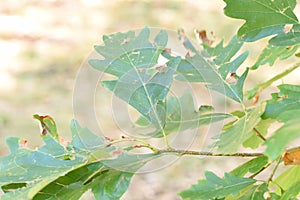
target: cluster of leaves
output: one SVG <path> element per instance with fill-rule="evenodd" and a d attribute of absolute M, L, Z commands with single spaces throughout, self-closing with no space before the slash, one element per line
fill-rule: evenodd
<path fill-rule="evenodd" d="M 273 172 L 266 181 L 256 180 L 255 176 L 275 162 L 275 171 L 283 158 L 285 164 L 300 165 L 300 150 L 296 148 L 288 152 L 281 158 L 288 144 L 300 135 L 299 119 L 300 113 L 300 85 L 283 84 L 278 86 L 279 92 L 273 94 L 271 99 L 264 101 L 257 101 L 260 92 L 276 81 L 297 68 L 298 64 L 267 81 L 256 85 L 252 90 L 244 93 L 243 86 L 248 74 L 267 63 L 272 66 L 277 59 L 287 59 L 296 53 L 300 44 L 300 25 L 293 11 L 296 5 L 296 0 L 250 0 L 246 1 L 224 0 L 227 4 L 224 10 L 227 16 L 245 20 L 244 24 L 226 47 L 222 42 L 214 46 L 205 37 L 201 48 L 195 47 L 181 29 L 178 34 L 187 52 L 186 56 L 175 56 L 168 48 L 168 33 L 162 29 L 151 41 L 149 28 L 144 28 L 137 34 L 133 31 L 103 36 L 104 45 L 94 48 L 104 59 L 100 60 L 94 59 L 89 62 L 92 67 L 109 75 L 110 79 L 101 82 L 102 86 L 127 103 L 140 113 L 140 117 L 135 123 L 136 127 L 151 128 L 150 136 L 165 139 L 167 149 L 160 150 L 141 140 L 130 140 L 143 143 L 139 146 L 115 147 L 116 141 L 91 133 L 88 129 L 80 127 L 77 121 L 71 121 L 72 141 L 66 142 L 59 135 L 54 121 L 50 116 L 33 116 L 40 121 L 42 128 L 41 137 L 45 144 L 36 150 L 27 149 L 25 140 L 14 137 L 6 139 L 11 153 L 0 159 L 0 185 L 4 193 L 2 199 L 79 199 L 86 191 L 91 190 L 96 199 L 119 199 L 127 189 L 133 174 L 146 163 L 166 153 L 177 153 L 168 142 L 168 134 L 196 128 L 226 119 L 231 120 L 215 138 L 213 153 L 220 155 L 235 155 L 241 147 L 256 149 L 261 146 L 265 146 L 266 150 L 255 158 L 245 163 L 228 173 L 222 178 L 209 171 L 205 173 L 205 179 L 178 194 L 184 199 L 291 199 L 296 198 L 300 190 L 299 166 L 293 166 L 273 180 Z M 174 80 L 204 85 L 209 89 L 217 92 L 240 105 L 241 109 L 232 113 L 217 113 L 212 106 L 202 105 L 196 110 L 192 95 L 188 92 L 183 93 L 181 97 L 174 96 L 169 92 Z M 241 66 L 247 58 L 248 52 L 238 53 L 245 42 L 252 42 L 268 36 L 273 36 L 255 63 L 238 75 L 237 70 L 242 70 Z M 136 147 L 146 147 L 153 151 L 152 153 L 136 154 L 130 151 Z M 269 133 L 268 128 L 271 124 L 279 122 L 283 124 L 273 133 Z M 248 106 L 244 98 L 257 99 L 252 106 Z M 168 61 L 163 65 L 157 64 L 162 57 Z"/>

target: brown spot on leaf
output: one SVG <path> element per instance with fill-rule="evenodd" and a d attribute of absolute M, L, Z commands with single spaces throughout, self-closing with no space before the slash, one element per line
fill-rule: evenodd
<path fill-rule="evenodd" d="M 122 45 L 128 43 L 130 40 L 130 38 L 125 38 L 121 44 Z"/>
<path fill-rule="evenodd" d="M 293 27 L 293 25 L 291 24 L 286 24 L 284 27 L 284 33 L 289 33 Z"/>
<path fill-rule="evenodd" d="M 230 74 L 226 79 L 226 82 L 230 84 L 232 83 L 236 83 L 238 80 L 237 81 L 237 76 L 235 72 L 231 73 Z"/>
<path fill-rule="evenodd" d="M 114 156 L 119 156 L 123 154 L 123 152 L 119 149 L 115 150 L 112 152 L 113 157 Z"/>
<path fill-rule="evenodd" d="M 60 141 L 60 144 L 64 146 L 68 146 L 70 143 L 70 141 L 68 141 L 61 137 L 59 137 Z"/>
<path fill-rule="evenodd" d="M 48 132 L 45 126 L 42 124 L 42 131 L 41 135 L 44 136 L 48 133 Z"/>
<path fill-rule="evenodd" d="M 185 56 L 185 58 L 187 58 L 191 57 L 190 52 L 188 51 Z"/>
<path fill-rule="evenodd" d="M 165 52 L 169 54 L 171 54 L 171 48 L 165 48 L 164 51 Z"/>
<path fill-rule="evenodd" d="M 20 147 L 23 148 L 27 148 L 28 146 L 28 141 L 24 139 L 21 139 L 19 143 Z"/>
<path fill-rule="evenodd" d="M 155 69 L 159 71 L 163 70 L 166 66 L 166 64 L 162 65 L 161 65 L 155 68 Z"/>
<path fill-rule="evenodd" d="M 253 98 L 252 101 L 252 105 L 258 104 L 257 103 L 259 100 L 260 96 L 260 92 L 257 92 Z"/>
<path fill-rule="evenodd" d="M 213 44 L 212 43 L 212 41 L 208 39 L 206 31 L 204 30 L 198 31 L 200 30 L 196 30 L 196 32 L 198 39 L 204 43 L 208 44 L 209 45 Z"/>

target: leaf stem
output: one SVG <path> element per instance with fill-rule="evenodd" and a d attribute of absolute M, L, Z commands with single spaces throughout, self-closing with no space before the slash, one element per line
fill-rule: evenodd
<path fill-rule="evenodd" d="M 268 87 L 274 82 L 282 78 L 290 73 L 296 69 L 300 66 L 300 63 L 296 63 L 294 66 L 284 71 L 277 75 L 265 82 L 257 85 L 257 87 L 264 89 Z"/>
<path fill-rule="evenodd" d="M 256 92 L 252 94 L 250 98 L 255 96 L 258 92 L 260 92 L 264 89 L 268 87 L 274 82 L 282 78 L 292 72 L 299 67 L 300 67 L 300 63 L 296 63 L 294 66 L 278 74 L 272 78 L 263 83 L 260 83 L 255 86 L 252 90 L 249 90 L 245 93 L 248 94 L 249 94 L 253 92 L 254 91 Z"/>
<path fill-rule="evenodd" d="M 253 128 L 254 131 L 256 135 L 264 141 L 266 141 L 266 138 L 255 128 Z"/>

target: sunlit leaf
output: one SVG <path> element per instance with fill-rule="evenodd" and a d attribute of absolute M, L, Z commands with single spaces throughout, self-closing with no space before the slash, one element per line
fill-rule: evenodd
<path fill-rule="evenodd" d="M 231 127 L 227 129 L 223 132 L 214 138 L 218 140 L 214 144 L 217 148 L 216 152 L 221 153 L 235 153 L 242 143 L 246 141 L 248 138 L 252 136 L 252 131 L 255 126 L 259 123 L 260 119 L 260 117 L 263 113 L 265 108 L 265 103 L 260 105 L 248 112 L 242 117 L 234 123 Z"/>
<path fill-rule="evenodd" d="M 40 116 L 37 114 L 36 113 L 33 117 L 38 120 L 40 121 L 42 128 L 42 133 L 40 134 L 45 135 L 49 133 L 49 134 L 54 138 L 58 141 L 59 141 L 59 136 L 55 122 L 52 117 L 48 116 L 49 115 L 44 116 Z"/>
<path fill-rule="evenodd" d="M 300 194 L 300 182 L 297 183 L 289 188 L 288 190 L 284 192 L 280 200 L 297 200 L 298 194 Z"/>
<path fill-rule="evenodd" d="M 243 1 L 229 0 L 225 0 L 226 6 L 224 10 L 226 15 L 233 18 L 242 19 L 246 21 L 239 30 L 237 35 L 246 41 L 254 41 L 267 36 L 277 34 L 284 33 L 284 26 L 287 24 L 297 24 L 298 20 L 296 16 L 293 12 L 296 5 L 296 0 L 251 0 Z"/>
<path fill-rule="evenodd" d="M 300 166 L 293 166 L 291 167 L 279 175 L 274 181 L 276 184 L 272 184 L 271 186 L 277 186 L 277 183 L 282 189 L 286 191 L 287 190 L 299 182 L 300 182 Z M 279 194 L 280 194 L 280 189 L 278 188 L 276 193 Z"/>

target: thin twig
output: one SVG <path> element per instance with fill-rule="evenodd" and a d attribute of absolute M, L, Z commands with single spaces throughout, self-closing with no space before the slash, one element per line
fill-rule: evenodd
<path fill-rule="evenodd" d="M 157 151 L 157 154 L 177 154 L 181 156 L 184 155 L 201 155 L 208 156 L 231 157 L 256 157 L 264 155 L 263 153 L 240 153 L 226 154 L 218 153 L 220 154 L 215 154 L 211 152 L 194 151 L 190 150 L 185 150 L 167 149 L 162 149 Z"/>
<path fill-rule="evenodd" d="M 154 155 L 155 153 L 156 155 L 159 150 L 155 147 L 143 140 L 133 138 L 123 137 L 122 138 L 122 139 L 115 140 L 111 140 L 108 145 L 109 146 L 119 143 L 126 142 L 138 142 L 144 144 L 140 147 L 144 147 L 149 149 L 153 151 Z"/>
<path fill-rule="evenodd" d="M 274 175 L 281 161 L 281 157 L 280 157 L 277 162 L 271 174 L 270 173 L 270 177 L 268 179 L 267 183 L 271 182 Z"/>
<path fill-rule="evenodd" d="M 253 128 L 253 129 L 257 136 L 263 140 L 264 141 L 266 141 L 266 138 L 255 128 Z"/>

